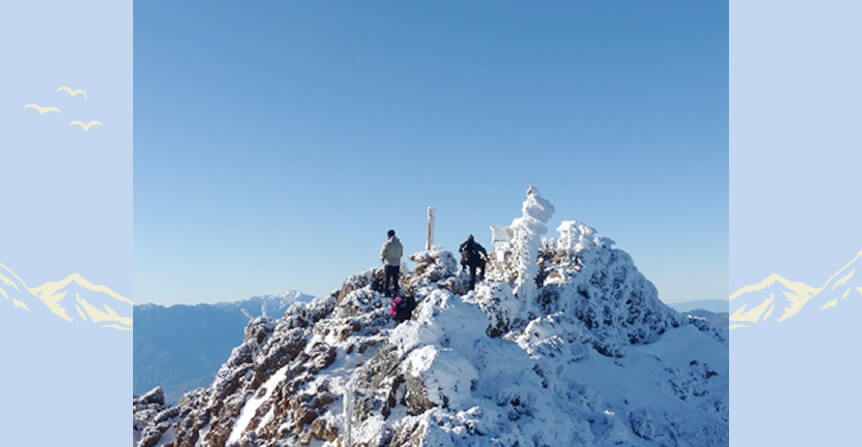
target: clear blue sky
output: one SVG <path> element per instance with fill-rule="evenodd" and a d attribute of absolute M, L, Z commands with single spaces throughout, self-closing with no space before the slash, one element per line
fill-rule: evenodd
<path fill-rule="evenodd" d="M 727 295 L 728 129 L 728 27 L 726 2 L 502 2 L 328 2 L 183 2 L 153 0 L 135 2 L 135 165 L 135 302 L 180 303 L 232 300 L 291 288 L 322 295 L 339 286 L 346 275 L 379 264 L 378 253 L 387 229 L 395 228 L 409 253 L 423 248 L 426 205 L 438 207 L 438 243 L 452 249 L 470 232 L 489 245 L 489 225 L 507 224 L 518 215 L 526 184 L 535 184 L 557 208 L 550 229 L 564 219 L 580 219 L 616 241 L 655 284 L 665 302 L 723 298 Z"/>

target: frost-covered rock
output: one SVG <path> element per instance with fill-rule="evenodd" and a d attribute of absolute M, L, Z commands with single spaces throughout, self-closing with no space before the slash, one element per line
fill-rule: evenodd
<path fill-rule="evenodd" d="M 536 290 L 527 294 L 526 282 L 507 277 L 499 267 L 496 276 L 466 291 L 466 278 L 451 253 L 439 247 L 410 256 L 417 268 L 402 273 L 402 287 L 412 292 L 418 303 L 411 319 L 396 326 L 387 313 L 390 300 L 374 289 L 375 269 L 349 277 L 332 295 L 291 306 L 280 320 L 258 319 L 250 323 L 243 343 L 234 349 L 210 386 L 187 393 L 175 407 L 165 407 L 156 390 L 135 400 L 135 439 L 139 446 L 292 446 L 296 445 L 341 446 L 443 446 L 466 445 L 489 446 L 536 445 L 727 446 L 727 341 L 707 320 L 682 316 L 660 302 L 656 288 L 637 270 L 629 255 L 585 225 L 569 220 L 559 227 L 560 238 L 537 242 L 552 207 L 534 191 L 524 206 L 524 215 L 536 221 L 522 222 L 535 238 L 521 244 L 532 263 L 518 261 Z"/>
<path fill-rule="evenodd" d="M 424 277 L 431 281 L 438 281 L 444 278 L 457 274 L 459 270 L 459 266 L 457 261 L 451 253 L 438 246 L 434 246 L 429 250 L 412 254 L 408 258 L 416 263 L 415 274 L 419 276 Z"/>
<path fill-rule="evenodd" d="M 729 340 L 729 317 L 728 313 L 715 313 L 704 310 L 695 310 L 682 314 L 688 323 L 696 327 L 703 332 L 709 334 L 723 344 L 728 344 Z"/>
<path fill-rule="evenodd" d="M 589 226 L 574 220 L 566 220 L 561 223 L 556 230 L 561 234 L 556 241 L 556 250 L 570 257 L 574 256 L 579 252 L 589 249 L 600 247 L 606 247 L 610 248 L 614 243 L 611 239 L 597 236 L 595 229 Z M 550 245 L 554 245 L 552 240 Z"/>
<path fill-rule="evenodd" d="M 133 419 L 134 437 L 133 441 L 137 447 L 151 447 L 156 445 L 165 438 L 171 437 L 171 433 L 165 433 L 171 431 L 171 420 L 177 416 L 179 410 L 175 407 L 165 407 L 164 390 L 160 387 L 156 387 L 148 392 L 133 399 Z"/>

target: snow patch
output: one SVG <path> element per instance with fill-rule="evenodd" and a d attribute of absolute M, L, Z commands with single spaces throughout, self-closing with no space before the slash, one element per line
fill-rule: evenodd
<path fill-rule="evenodd" d="M 257 394 L 247 401 L 243 407 L 237 420 L 233 427 L 227 442 L 227 446 L 238 442 L 245 431 L 260 405 L 270 397 L 276 385 L 285 379 L 288 364 L 281 368 L 266 381 L 263 386 L 265 390 L 264 395 L 259 397 Z"/>

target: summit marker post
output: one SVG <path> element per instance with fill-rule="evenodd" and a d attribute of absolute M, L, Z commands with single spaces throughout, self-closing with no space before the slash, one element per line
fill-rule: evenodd
<path fill-rule="evenodd" d="M 435 214 L 435 209 L 429 206 L 427 209 L 427 234 L 425 250 L 430 250 L 432 246 L 433 242 L 433 237 Z"/>

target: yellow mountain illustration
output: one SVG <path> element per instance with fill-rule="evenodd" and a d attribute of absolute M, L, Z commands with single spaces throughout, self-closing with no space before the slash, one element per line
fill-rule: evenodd
<path fill-rule="evenodd" d="M 24 303 L 16 299 L 12 299 L 13 304 L 15 307 L 19 307 L 29 311 L 29 307 Z"/>
<path fill-rule="evenodd" d="M 20 277 L 4 265 L 0 264 L 0 296 L 6 300 L 11 301 L 14 307 L 23 309 L 29 311 L 29 307 L 25 302 L 31 295 L 26 285 Z"/>
<path fill-rule="evenodd" d="M 858 263 L 862 262 L 862 250 L 854 258 L 826 280 L 822 287 L 817 288 L 802 282 L 788 280 L 775 272 L 758 283 L 742 287 L 729 296 L 732 312 L 729 318 L 731 329 L 750 326 L 768 321 L 782 322 L 796 315 L 811 302 L 819 312 L 838 307 L 840 301 L 849 298 L 854 290 L 862 297 L 862 287 L 853 287 L 850 283 L 854 277 Z"/>
<path fill-rule="evenodd" d="M 756 292 L 776 289 L 784 300 L 777 303 L 786 303 L 786 306 L 779 309 L 781 313 L 777 315 L 777 321 L 783 321 L 796 313 L 814 296 L 822 290 L 801 282 L 791 281 L 776 273 L 773 273 L 757 284 L 745 286 L 730 295 L 731 307 L 733 308 L 735 299 L 738 303 L 740 297 L 749 297 Z M 750 310 L 746 309 L 749 303 L 742 303 L 730 316 L 731 323 L 755 323 L 761 320 L 761 316 L 767 313 L 771 315 L 775 303 L 776 293 L 772 292 L 760 302 L 750 308 Z M 770 316 L 766 315 L 764 319 Z"/>
<path fill-rule="evenodd" d="M 88 322 L 102 327 L 128 331 L 132 329 L 133 321 L 132 317 L 133 301 L 102 285 L 96 285 L 76 273 L 70 275 L 60 281 L 47 282 L 37 287 L 28 287 L 22 279 L 5 265 L 0 264 L 0 296 L 11 300 L 14 307 L 33 312 L 33 306 L 42 307 L 36 304 L 40 301 L 50 313 L 69 322 Z M 72 307 L 77 311 L 72 313 Z"/>

